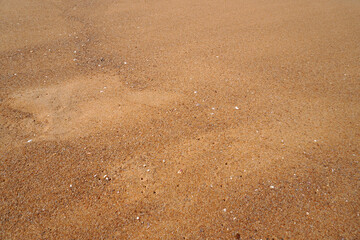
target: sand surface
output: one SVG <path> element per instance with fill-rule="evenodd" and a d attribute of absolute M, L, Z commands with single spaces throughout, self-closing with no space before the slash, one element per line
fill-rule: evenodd
<path fill-rule="evenodd" d="M 339 239 L 360 239 L 360 31 L 360 0 L 100 0 L 0 0 L 0 239 Z"/>

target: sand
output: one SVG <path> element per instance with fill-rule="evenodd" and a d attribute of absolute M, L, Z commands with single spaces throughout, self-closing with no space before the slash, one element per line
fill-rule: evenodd
<path fill-rule="evenodd" d="M 69 1 L 2 0 L 0 8 L 0 239 L 348 239 L 360 239 L 360 128 L 360 2 L 355 0 L 198 0 L 135 0 Z"/>

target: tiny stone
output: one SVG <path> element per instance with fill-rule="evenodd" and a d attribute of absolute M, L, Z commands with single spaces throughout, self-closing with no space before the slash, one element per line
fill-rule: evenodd
<path fill-rule="evenodd" d="M 272 189 L 276 188 L 274 186 L 270 186 L 271 190 Z"/>
<path fill-rule="evenodd" d="M 235 109 L 238 110 L 240 108 L 236 106 Z"/>

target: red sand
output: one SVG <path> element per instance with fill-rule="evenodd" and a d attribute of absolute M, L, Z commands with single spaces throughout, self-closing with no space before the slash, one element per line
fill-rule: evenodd
<path fill-rule="evenodd" d="M 360 2 L 355 0 L 255 0 L 165 1 L 141 0 L 63 1 L 5 0 L 0 3 L 0 220 L 0 239 L 340 239 L 360 239 L 360 166 L 359 162 L 360 64 Z"/>

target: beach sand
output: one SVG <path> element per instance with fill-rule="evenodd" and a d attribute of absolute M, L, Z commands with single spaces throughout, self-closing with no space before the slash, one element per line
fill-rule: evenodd
<path fill-rule="evenodd" d="M 0 239 L 339 239 L 360 239 L 360 120 L 360 1 L 352 0 L 208 0 L 168 0 L 37 1 L 31 0 L 2 0 L 0 7 Z"/>

